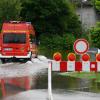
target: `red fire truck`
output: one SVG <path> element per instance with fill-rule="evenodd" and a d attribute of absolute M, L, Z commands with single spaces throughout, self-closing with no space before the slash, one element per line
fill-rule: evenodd
<path fill-rule="evenodd" d="M 10 21 L 8 22 L 4 22 L 2 28 L 2 30 L 0 36 L 0 58 L 3 63 L 4 63 L 8 60 L 11 59 L 9 60 L 16 59 L 20 60 L 18 59 L 25 61 L 30 60 L 32 56 L 32 54 L 36 56 L 37 54 L 37 46 L 35 40 L 36 40 L 35 35 L 35 31 L 30 22 L 14 21 Z"/>

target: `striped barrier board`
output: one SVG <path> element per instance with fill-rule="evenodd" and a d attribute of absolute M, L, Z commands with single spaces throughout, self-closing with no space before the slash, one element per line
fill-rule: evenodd
<path fill-rule="evenodd" d="M 70 71 L 76 72 L 74 71 L 85 72 L 92 72 L 92 71 L 96 72 L 100 72 L 100 62 L 98 62 L 92 61 L 94 62 L 90 61 L 54 61 L 50 62 L 52 63 L 52 71 L 66 72 L 72 72 Z"/>
<path fill-rule="evenodd" d="M 76 72 L 74 71 L 81 72 L 100 72 L 100 61 L 52 61 L 48 62 L 49 67 L 48 65 L 48 98 L 49 100 L 53 100 L 52 91 L 52 72 L 51 74 L 52 71 L 61 72 Z"/>
<path fill-rule="evenodd" d="M 69 53 L 67 57 L 67 61 L 63 61 L 62 58 L 63 58 L 60 52 L 58 52 L 54 53 L 53 58 L 54 61 L 50 61 L 49 63 L 48 70 L 48 91 L 49 97 L 48 95 L 49 99 L 48 97 L 49 100 L 53 100 L 52 93 L 52 83 L 51 78 L 52 80 L 52 76 L 51 72 L 53 71 L 60 72 L 100 72 L 100 53 L 99 51 L 96 55 L 96 57 L 95 61 L 90 61 L 90 56 L 87 52 L 89 48 L 89 44 L 87 40 L 83 39 L 77 39 L 74 43 L 74 45 L 73 45 L 75 53 Z M 76 54 L 79 55 L 80 55 L 81 59 L 81 61 L 75 61 L 77 60 L 76 58 Z"/>

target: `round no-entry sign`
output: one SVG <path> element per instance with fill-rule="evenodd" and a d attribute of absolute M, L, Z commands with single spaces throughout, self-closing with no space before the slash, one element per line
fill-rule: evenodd
<path fill-rule="evenodd" d="M 89 44 L 87 40 L 83 39 L 77 39 L 74 43 L 74 51 L 78 54 L 83 54 L 87 52 L 89 48 Z"/>

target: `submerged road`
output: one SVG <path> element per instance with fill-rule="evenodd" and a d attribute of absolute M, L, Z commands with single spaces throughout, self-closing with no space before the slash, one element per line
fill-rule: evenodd
<path fill-rule="evenodd" d="M 59 90 L 55 90 L 57 91 L 53 91 L 53 100 L 76 100 L 74 99 L 79 100 L 100 100 L 100 94 L 93 93 L 79 92 L 74 91 L 76 92 L 72 91 L 66 92 L 60 91 L 59 93 Z M 48 94 L 47 90 L 32 90 L 24 92 L 23 92 L 16 95 L 5 98 L 2 100 L 48 100 Z"/>
<path fill-rule="evenodd" d="M 41 73 L 47 71 L 48 66 L 48 62 L 49 60 L 44 57 L 41 56 L 37 59 L 32 59 L 32 61 L 28 61 L 27 63 L 15 63 L 1 64 L 0 67 L 0 78 L 11 78 L 16 77 L 33 76 L 35 79 L 36 77 L 34 76 L 40 72 Z M 1 99 L 0 97 L 0 100 L 47 100 L 48 96 L 48 92 L 47 88 L 44 88 L 40 86 L 42 88 L 38 89 L 34 88 L 32 90 L 26 91 L 13 87 L 13 89 L 11 89 L 12 87 L 7 90 L 9 94 L 5 97 Z M 76 100 L 74 99 L 79 100 L 100 100 L 100 93 L 83 92 L 72 91 L 68 91 L 68 89 L 64 88 L 64 90 L 60 89 L 53 88 L 53 100 Z M 42 85 L 45 84 L 46 86 L 47 82 L 47 81 L 40 80 Z M 37 83 L 39 82 L 35 81 L 33 81 Z M 72 84 L 72 80 L 71 83 L 69 84 Z M 62 81 L 61 84 L 63 85 Z M 45 76 L 44 77 L 45 79 Z M 57 83 L 56 84 L 57 86 Z"/>
<path fill-rule="evenodd" d="M 0 67 L 0 79 L 4 78 L 2 79 L 9 78 L 20 77 L 29 76 L 37 74 L 37 73 L 42 71 L 43 70 L 48 68 L 48 62 L 47 61 L 49 60 L 45 59 L 45 63 L 43 59 L 39 59 L 35 58 L 37 59 L 32 59 L 32 61 L 29 61 L 25 63 L 13 63 L 1 64 Z"/>

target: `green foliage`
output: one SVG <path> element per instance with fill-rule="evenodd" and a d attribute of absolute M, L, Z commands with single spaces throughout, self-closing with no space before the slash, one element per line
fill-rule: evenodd
<path fill-rule="evenodd" d="M 63 34 L 63 36 L 57 35 L 52 35 L 48 34 L 50 35 L 41 35 L 40 44 L 41 42 L 40 47 L 40 52 L 48 57 L 52 58 L 53 54 L 56 52 L 61 52 L 62 56 L 63 54 L 63 59 L 66 59 L 67 53 L 74 51 L 73 50 L 73 44 L 75 40 L 74 36 L 71 34 Z"/>
<path fill-rule="evenodd" d="M 36 28 L 36 32 L 40 35 L 40 43 L 41 41 L 40 50 L 41 52 L 49 57 L 52 57 L 53 53 L 58 51 L 62 53 L 65 60 L 67 52 L 72 52 L 73 50 L 73 42 L 75 41 L 75 37 L 79 37 L 80 36 L 80 32 L 81 28 L 80 22 L 77 15 L 75 13 L 73 6 L 69 1 L 70 0 L 21 0 L 0 0 L 0 23 L 1 23 L 6 20 L 17 20 L 21 19 L 25 21 L 30 21 L 34 24 Z M 68 33 L 75 33 L 73 34 L 66 34 Z"/>
<path fill-rule="evenodd" d="M 100 22 L 98 22 L 96 27 L 91 29 L 91 37 L 93 45 L 94 46 L 98 48 L 100 48 Z"/>
<path fill-rule="evenodd" d="M 97 10 L 100 11 L 100 0 L 95 0 L 95 5 Z"/>
<path fill-rule="evenodd" d="M 74 10 L 71 4 L 71 3 L 68 2 L 68 0 L 26 0 L 22 1 L 23 5 L 22 6 L 23 8 L 21 12 L 21 18 L 22 16 L 23 20 L 30 21 L 35 25 L 37 32 L 38 33 L 42 33 L 49 34 L 47 33 L 54 34 L 59 34 L 61 35 L 67 32 L 74 32 L 79 33 L 80 29 L 80 23 L 78 19 L 78 18 L 74 12 Z"/>
<path fill-rule="evenodd" d="M 19 17 L 21 9 L 21 4 L 20 0 L 0 0 L 0 23 L 1 23 L 6 20 L 15 20 L 19 19 Z"/>
<path fill-rule="evenodd" d="M 97 27 L 100 28 L 100 22 L 97 22 Z"/>

